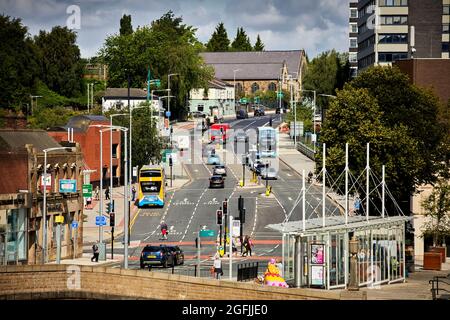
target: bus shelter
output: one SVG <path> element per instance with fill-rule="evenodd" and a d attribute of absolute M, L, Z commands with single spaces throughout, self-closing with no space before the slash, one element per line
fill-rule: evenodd
<path fill-rule="evenodd" d="M 359 286 L 373 286 L 405 281 L 405 222 L 412 218 L 403 216 L 383 217 L 348 216 L 347 224 L 344 216 L 331 216 L 325 218 L 316 218 L 270 225 L 266 227 L 282 234 L 283 273 L 285 280 L 296 287 L 304 287 L 328 289 L 347 288 L 349 284 L 350 274 L 350 263 L 349 240 L 354 237 L 358 240 L 357 259 L 357 281 Z"/>

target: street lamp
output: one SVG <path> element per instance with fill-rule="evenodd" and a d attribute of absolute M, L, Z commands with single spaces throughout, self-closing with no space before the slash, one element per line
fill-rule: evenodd
<path fill-rule="evenodd" d="M 30 95 L 31 99 L 31 116 L 33 113 L 33 99 L 36 99 L 36 108 L 37 108 L 37 104 L 38 100 L 37 100 L 38 98 L 42 98 L 42 96 L 36 96 Z"/>
<path fill-rule="evenodd" d="M 42 260 L 44 265 L 47 261 L 47 223 L 46 219 L 47 211 L 46 194 L 47 192 L 46 188 L 47 184 L 46 185 L 47 175 L 47 154 L 48 152 L 64 150 L 70 151 L 73 150 L 71 147 L 55 147 L 53 148 L 48 148 L 43 150 L 44 154 L 44 171 L 43 176 L 44 184 L 44 188 L 43 193 L 44 191 L 43 200 L 43 222 L 44 226 L 43 237 L 43 255 Z M 57 252 L 57 258 L 60 256 Z M 58 262 L 59 264 L 59 259 L 58 259 Z"/>
<path fill-rule="evenodd" d="M 169 74 L 168 77 L 168 94 L 170 97 L 170 78 L 171 76 L 180 75 L 177 73 L 172 73 L 174 74 Z M 170 99 L 168 99 L 168 107 L 169 117 L 168 115 L 169 122 L 170 124 Z M 170 139 L 171 149 L 172 147 L 172 132 L 170 132 Z"/>
<path fill-rule="evenodd" d="M 113 198 L 113 178 L 112 169 L 113 167 L 112 162 L 113 154 L 112 145 L 113 147 L 112 140 L 112 133 L 111 131 L 110 138 L 110 192 L 111 202 Z M 110 127 L 113 127 L 113 117 L 120 116 L 125 116 L 129 114 L 127 113 L 121 113 L 117 114 L 111 114 L 110 117 Z"/>
<path fill-rule="evenodd" d="M 237 69 L 233 70 L 234 88 L 234 100 L 235 112 L 237 112 L 236 105 L 236 72 L 241 71 L 241 69 Z"/>

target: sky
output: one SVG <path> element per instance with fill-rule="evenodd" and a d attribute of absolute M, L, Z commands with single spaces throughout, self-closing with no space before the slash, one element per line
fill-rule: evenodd
<path fill-rule="evenodd" d="M 266 50 L 284 50 L 305 49 L 307 54 L 311 58 L 324 51 L 334 49 L 341 51 L 348 51 L 348 0 L 84 0 L 80 1 L 66 0 L 0 0 L 0 13 L 21 19 L 24 25 L 28 27 L 30 35 L 35 35 L 41 30 L 50 31 L 53 26 L 57 25 L 73 27 L 78 35 L 77 41 L 83 58 L 88 58 L 96 55 L 103 44 L 106 37 L 119 32 L 120 18 L 125 14 L 131 14 L 134 31 L 139 26 L 148 25 L 170 10 L 178 17 L 182 17 L 185 24 L 195 27 L 197 38 L 204 43 L 208 41 L 219 22 L 223 22 L 227 31 L 230 42 L 235 38 L 238 27 L 243 27 L 250 39 L 253 46 L 259 33 Z"/>

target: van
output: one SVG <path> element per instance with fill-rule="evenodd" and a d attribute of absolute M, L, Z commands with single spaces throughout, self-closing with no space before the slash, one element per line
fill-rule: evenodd
<path fill-rule="evenodd" d="M 238 110 L 236 115 L 236 119 L 244 119 L 248 118 L 248 113 L 245 109 L 242 109 Z"/>
<path fill-rule="evenodd" d="M 210 138 L 211 142 L 217 141 L 221 142 L 226 143 L 229 137 L 229 133 L 228 132 L 230 129 L 230 125 L 227 123 L 223 123 L 217 124 L 218 123 L 214 124 L 210 127 Z"/>

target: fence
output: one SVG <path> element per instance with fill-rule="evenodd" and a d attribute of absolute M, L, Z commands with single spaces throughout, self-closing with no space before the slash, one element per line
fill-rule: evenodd
<path fill-rule="evenodd" d="M 307 157 L 311 159 L 311 160 L 315 160 L 315 155 L 314 150 L 313 150 L 301 142 L 298 142 L 297 145 L 297 150 L 299 151 Z"/>
<path fill-rule="evenodd" d="M 447 288 L 450 284 L 450 283 L 439 279 L 444 279 L 449 280 L 450 278 L 450 274 L 446 276 L 436 276 L 431 280 L 429 282 L 432 286 L 431 291 L 433 300 L 450 300 L 450 291 L 447 289 L 440 288 L 439 289 L 439 284 L 443 285 L 441 284 L 447 285 Z M 439 293 L 439 291 L 444 292 L 445 292 L 445 294 Z"/>
<path fill-rule="evenodd" d="M 243 281 L 252 280 L 258 277 L 258 262 L 254 262 L 256 263 L 250 263 L 238 264 L 237 269 L 237 281 Z"/>

